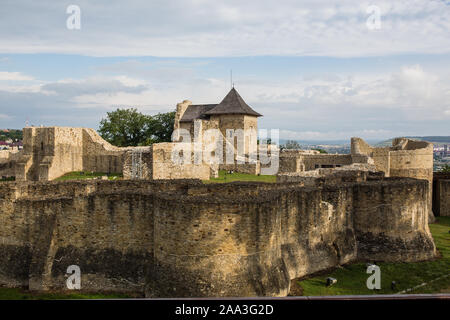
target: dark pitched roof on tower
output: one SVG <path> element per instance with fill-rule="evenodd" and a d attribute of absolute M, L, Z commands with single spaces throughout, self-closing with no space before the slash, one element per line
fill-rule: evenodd
<path fill-rule="evenodd" d="M 180 120 L 182 122 L 190 122 L 194 120 L 195 119 L 200 119 L 207 118 L 205 114 L 208 111 L 212 109 L 218 105 L 216 104 L 206 104 L 204 105 L 189 105 L 185 112 Z"/>
<path fill-rule="evenodd" d="M 250 106 L 249 107 L 235 89 L 234 86 L 223 100 L 216 106 L 210 110 L 205 112 L 206 115 L 229 114 L 243 114 L 250 115 L 258 117 L 262 115 L 253 110 Z"/>

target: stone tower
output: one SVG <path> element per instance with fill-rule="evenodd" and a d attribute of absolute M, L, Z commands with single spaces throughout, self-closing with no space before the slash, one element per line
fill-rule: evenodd
<path fill-rule="evenodd" d="M 209 104 L 195 105 L 186 100 L 182 103 L 177 105 L 177 110 L 175 118 L 174 130 L 179 128 L 188 130 L 191 134 L 192 139 L 194 136 L 194 124 L 201 128 L 202 133 L 209 129 L 218 129 L 223 137 L 224 145 L 223 151 L 226 152 L 227 143 L 236 149 L 238 154 L 246 156 L 257 151 L 257 118 L 262 115 L 255 111 L 244 101 L 235 88 L 232 88 L 222 101 L 218 104 Z M 239 146 L 243 146 L 243 149 Z"/>

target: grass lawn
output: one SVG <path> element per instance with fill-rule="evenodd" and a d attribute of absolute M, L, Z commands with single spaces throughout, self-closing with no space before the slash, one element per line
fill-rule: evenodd
<path fill-rule="evenodd" d="M 77 293 L 46 293 L 28 292 L 28 291 L 16 288 L 0 288 L 0 300 L 43 300 L 66 299 L 102 299 L 125 298 L 130 298 L 130 296 L 123 294 L 99 294 Z"/>
<path fill-rule="evenodd" d="M 436 223 L 430 225 L 430 229 L 432 233 L 437 249 L 442 256 L 434 261 L 411 263 L 377 263 L 381 271 L 381 290 L 371 290 L 367 289 L 366 284 L 367 278 L 371 275 L 366 273 L 366 264 L 354 264 L 338 268 L 331 272 L 320 274 L 316 276 L 302 280 L 297 280 L 297 285 L 301 286 L 294 291 L 301 292 L 305 296 L 332 295 L 391 294 L 426 283 L 441 276 L 450 275 L 450 217 L 438 217 Z M 450 293 L 450 276 L 446 277 L 421 287 L 408 292 L 412 294 L 427 293 Z M 337 283 L 329 288 L 325 287 L 325 278 L 332 277 L 337 279 Z M 396 281 L 396 290 L 391 290 L 391 282 Z"/>
<path fill-rule="evenodd" d="M 73 172 L 67 173 L 64 175 L 54 180 L 56 181 L 75 180 L 86 179 L 99 178 L 97 177 L 108 176 L 108 180 L 122 179 L 123 175 L 120 173 L 111 173 L 111 174 L 99 172 L 86 172 L 76 171 L 78 172 Z"/>
<path fill-rule="evenodd" d="M 236 181 L 249 181 L 264 182 L 268 182 L 272 183 L 276 182 L 276 176 L 272 175 L 256 175 L 240 173 L 227 174 L 225 170 L 220 170 L 219 173 L 219 177 L 217 178 L 212 178 L 209 180 L 205 180 L 202 182 L 207 183 L 222 183 Z"/>

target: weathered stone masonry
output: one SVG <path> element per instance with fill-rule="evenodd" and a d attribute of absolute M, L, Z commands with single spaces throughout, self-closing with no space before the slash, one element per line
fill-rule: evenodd
<path fill-rule="evenodd" d="M 433 212 L 438 216 L 450 216 L 450 173 L 439 172 L 435 172 L 433 179 Z"/>
<path fill-rule="evenodd" d="M 14 160 L 11 175 L 15 176 L 17 181 L 45 181 L 52 180 L 66 173 L 74 171 L 90 171 L 110 173 L 115 173 L 122 172 L 122 165 L 123 149 L 113 146 L 101 138 L 95 130 L 87 128 L 55 127 L 27 127 L 23 129 L 24 141 L 24 150 L 18 153 Z M 3 169 L 0 165 L 0 173 Z"/>
<path fill-rule="evenodd" d="M 204 185 L 195 180 L 163 181 L 84 181 L 33 183 L 3 183 L 0 188 L 0 284 L 10 286 L 27 286 L 31 289 L 64 289 L 66 268 L 73 264 L 79 265 L 82 273 L 82 286 L 83 290 L 104 291 L 109 290 L 143 292 L 152 297 L 225 296 L 283 296 L 288 293 L 291 279 L 355 260 L 418 261 L 435 257 L 435 248 L 427 224 L 427 182 L 408 178 L 379 178 L 368 176 L 367 181 L 308 188 L 298 183 L 235 183 Z"/>

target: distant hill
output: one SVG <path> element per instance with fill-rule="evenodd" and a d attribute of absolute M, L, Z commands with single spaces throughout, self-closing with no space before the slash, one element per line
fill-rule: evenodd
<path fill-rule="evenodd" d="M 333 140 L 299 140 L 291 139 L 297 142 L 301 145 L 306 146 L 330 145 L 346 145 L 350 146 L 351 141 L 350 137 L 349 139 Z M 372 140 L 368 139 L 370 140 L 364 140 L 370 144 L 372 144 L 376 143 L 380 140 Z M 289 139 L 280 139 L 279 142 L 282 145 L 286 143 Z"/>
<path fill-rule="evenodd" d="M 436 145 L 445 144 L 450 144 L 450 136 L 408 136 L 404 138 L 407 138 L 417 140 L 426 141 L 430 142 Z M 375 144 L 374 146 L 391 146 L 392 144 L 392 140 L 394 139 L 388 139 Z"/>

